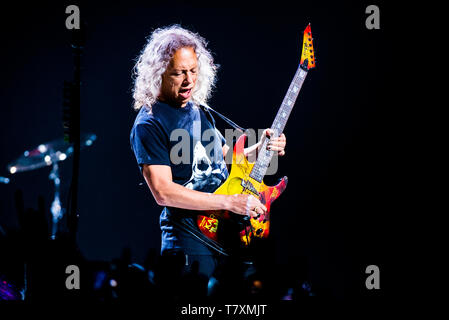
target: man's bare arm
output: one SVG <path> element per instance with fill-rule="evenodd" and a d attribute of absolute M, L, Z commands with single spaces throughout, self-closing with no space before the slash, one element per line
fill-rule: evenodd
<path fill-rule="evenodd" d="M 145 179 L 157 203 L 162 206 L 175 207 L 192 210 L 224 210 L 231 211 L 238 214 L 246 215 L 249 207 L 249 212 L 253 217 L 266 211 L 266 207 L 257 199 L 244 194 L 230 195 L 221 195 L 201 192 L 189 189 L 172 181 L 171 167 L 164 165 L 144 165 L 142 170 Z"/>

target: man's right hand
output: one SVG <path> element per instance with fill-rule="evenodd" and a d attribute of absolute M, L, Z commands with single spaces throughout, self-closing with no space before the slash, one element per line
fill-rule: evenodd
<path fill-rule="evenodd" d="M 228 196 L 229 200 L 229 206 L 228 210 L 233 212 L 237 214 L 244 215 L 252 217 L 256 217 L 261 214 L 266 213 L 267 209 L 257 198 L 251 195 L 243 194 L 237 194 Z"/>
<path fill-rule="evenodd" d="M 224 210 L 233 212 L 237 214 L 251 217 L 255 217 L 266 212 L 267 208 L 255 197 L 251 195 L 245 194 L 226 195 L 206 193 L 192 190 L 173 182 L 172 177 L 171 168 L 166 165 L 143 165 L 142 172 L 147 183 L 157 203 L 161 206 L 165 206 L 181 208 L 191 210 Z"/>

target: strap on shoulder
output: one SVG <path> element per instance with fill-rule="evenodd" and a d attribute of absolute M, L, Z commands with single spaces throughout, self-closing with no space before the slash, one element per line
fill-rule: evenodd
<path fill-rule="evenodd" d="M 215 126 L 215 122 L 209 111 L 209 110 L 212 111 L 226 122 L 232 127 L 244 133 L 248 130 L 238 125 L 234 122 L 215 110 L 211 108 L 211 107 L 204 103 L 205 104 L 200 104 L 200 108 L 204 111 L 213 125 Z"/>

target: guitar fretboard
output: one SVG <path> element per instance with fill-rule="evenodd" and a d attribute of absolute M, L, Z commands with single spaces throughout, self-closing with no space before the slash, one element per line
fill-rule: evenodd
<path fill-rule="evenodd" d="M 272 125 L 270 128 L 274 131 L 273 137 L 279 137 L 283 131 L 302 86 L 307 73 L 300 65 L 297 70 L 284 99 L 280 107 Z M 261 147 L 257 160 L 249 176 L 261 183 L 275 151 L 267 150 L 267 146 L 268 140 L 266 139 Z"/>

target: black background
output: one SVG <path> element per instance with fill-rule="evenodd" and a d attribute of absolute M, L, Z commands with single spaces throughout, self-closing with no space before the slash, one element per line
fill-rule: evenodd
<path fill-rule="evenodd" d="M 299 62 L 304 28 L 311 22 L 317 64 L 308 75 L 285 130 L 287 141 L 286 156 L 280 159 L 278 174 L 265 179 L 267 185 L 286 174 L 290 180 L 287 189 L 272 207 L 272 250 L 267 250 L 267 256 L 286 268 L 294 266 L 296 260 L 305 262 L 312 285 L 333 296 L 342 297 L 375 294 L 365 289 L 365 268 L 372 264 L 380 266 L 382 294 L 388 293 L 391 277 L 390 248 L 394 230 L 393 221 L 397 211 L 398 161 L 394 124 L 392 118 L 396 106 L 388 94 L 388 88 L 394 81 L 389 74 L 392 55 L 386 48 L 386 35 L 392 27 L 390 10 L 380 2 L 381 30 L 368 30 L 365 26 L 367 2 L 285 2 L 244 4 L 239 2 L 223 4 L 175 1 L 128 1 L 120 3 L 78 1 L 82 19 L 87 25 L 87 38 L 82 60 L 81 132 L 93 132 L 99 137 L 93 146 L 81 152 L 78 244 L 86 259 L 108 261 L 121 255 L 123 248 L 130 247 L 133 260 L 140 264 L 150 248 L 160 249 L 160 235 L 158 220 L 160 211 L 146 186 L 138 186 L 142 180 L 129 144 L 129 133 L 136 114 L 132 108 L 132 69 L 146 38 L 155 28 L 177 23 L 200 34 L 208 40 L 216 62 L 220 65 L 217 87 L 209 104 L 244 127 L 265 128 L 270 126 Z M 62 137 L 62 89 L 64 80 L 71 80 L 73 71 L 69 32 L 65 28 L 65 6 L 75 3 L 45 4 L 39 3 L 23 5 L 17 3 L 3 11 L 1 22 L 2 44 L 0 175 L 12 178 L 9 185 L 0 185 L 0 224 L 5 231 L 18 228 L 13 199 L 14 190 L 23 189 L 26 207 L 37 207 L 37 195 L 44 195 L 48 209 L 52 199 L 52 185 L 48 177 L 50 167 L 9 176 L 6 167 L 26 150 L 46 142 Z M 61 163 L 62 192 L 65 200 L 71 177 L 72 159 Z M 223 130 L 228 127 L 218 119 L 217 126 Z"/>

